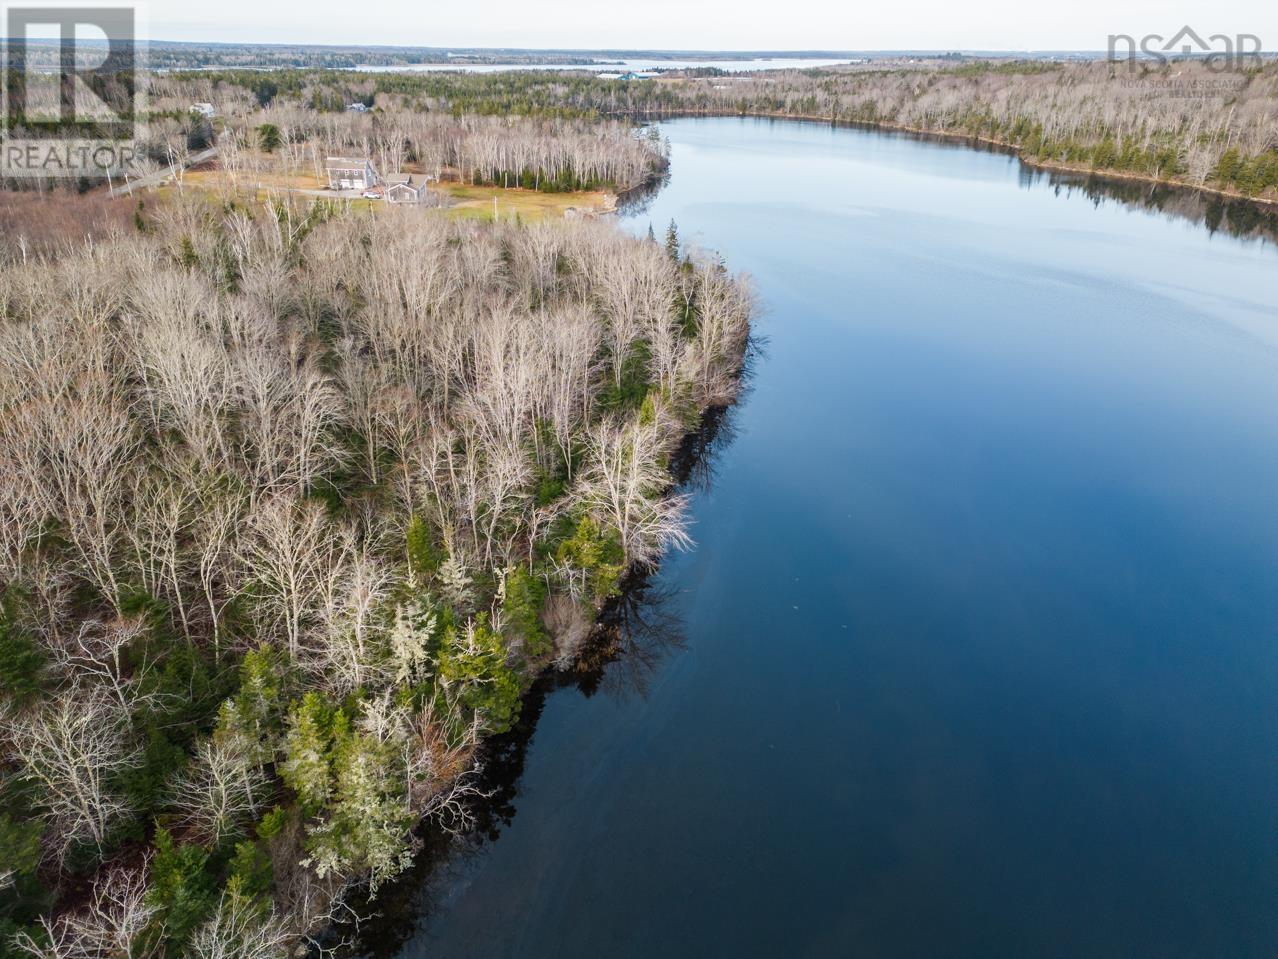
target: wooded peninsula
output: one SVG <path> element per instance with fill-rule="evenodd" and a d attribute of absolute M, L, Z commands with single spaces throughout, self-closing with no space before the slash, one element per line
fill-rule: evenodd
<path fill-rule="evenodd" d="M 628 237 L 609 223 L 479 223 L 390 208 L 371 218 L 325 202 L 216 207 L 200 194 L 149 209 L 131 233 L 38 256 L 11 250 L 0 277 L 0 731 L 4 752 L 0 830 L 0 906 L 6 956 L 283 957 L 340 913 L 343 893 L 356 883 L 375 890 L 411 861 L 413 827 L 425 816 L 460 829 L 480 740 L 512 725 L 526 687 L 542 669 L 571 662 L 629 571 L 651 568 L 665 548 L 686 543 L 683 497 L 670 490 L 669 456 L 706 410 L 734 398 L 749 334 L 751 294 L 717 259 L 684 249 L 673 230 L 664 242 Z"/>

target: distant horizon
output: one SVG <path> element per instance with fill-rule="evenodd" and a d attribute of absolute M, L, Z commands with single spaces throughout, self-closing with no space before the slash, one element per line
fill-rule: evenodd
<path fill-rule="evenodd" d="M 467 55 L 574 56 L 639 57 L 697 59 L 733 58 L 818 59 L 836 59 L 866 57 L 917 56 L 943 57 L 950 56 L 1104 55 L 1107 48 L 974 48 L 942 47 L 838 49 L 773 48 L 558 47 L 364 43 L 352 42 L 342 43 L 299 41 L 217 40 L 193 40 L 162 37 L 146 37 L 138 42 L 146 45 L 206 48 L 249 48 L 351 51 L 385 51 Z M 55 39 L 48 37 L 28 37 L 27 42 L 37 44 L 53 43 Z M 91 44 L 105 42 L 91 38 L 78 38 L 76 42 Z M 1261 54 L 1266 57 L 1278 56 L 1278 51 L 1264 50 Z M 8 43 L 11 39 L 0 34 L 0 43 Z"/>
<path fill-rule="evenodd" d="M 962 55 L 1037 53 L 1081 53 L 1104 52 L 1104 48 L 1086 49 L 1049 48 L 1035 49 L 989 48 L 980 49 L 947 47 L 935 48 L 821 49 L 793 48 L 744 48 L 584 47 L 500 46 L 429 44 L 345 43 L 294 41 L 241 41 L 231 40 L 209 41 L 185 40 L 156 37 L 147 39 L 148 43 L 198 46 L 233 46 L 296 47 L 355 50 L 360 49 L 482 53 L 629 55 L 665 55 L 682 57 L 745 56 L 799 58 L 821 58 L 908 54 Z"/>
<path fill-rule="evenodd" d="M 585 54 L 695 56 L 867 56 L 968 54 L 973 56 L 1088 55 L 1107 50 L 1110 37 L 1169 38 L 1187 26 L 1218 48 L 1226 38 L 1252 37 L 1265 49 L 1278 48 L 1278 4 L 1256 0 L 1220 0 L 1209 8 L 1197 0 L 1079 0 L 1065 13 L 1012 0 L 985 0 L 978 16 L 945 0 L 899 0 L 891 4 L 790 0 L 783 10 L 759 0 L 647 0 L 641 11 L 603 8 L 586 0 L 541 0 L 533 6 L 518 0 L 490 0 L 482 9 L 442 5 L 425 10 L 413 0 L 382 0 L 372 9 L 356 12 L 334 0 L 314 0 L 301 11 L 250 0 L 221 0 L 215 5 L 191 6 L 171 0 L 140 0 L 136 7 L 138 36 L 158 44 L 294 48 L 500 52 L 521 52 L 532 55 Z"/>
<path fill-rule="evenodd" d="M 782 52 L 789 54 L 812 51 L 816 37 L 822 50 L 874 53 L 905 52 L 1089 52 L 1105 49 L 1110 34 L 1170 36 L 1187 23 L 1203 35 L 1253 33 L 1278 47 L 1278 5 L 1251 0 L 1221 0 L 1209 8 L 1198 0 L 1078 0 L 1067 12 L 1024 5 L 1016 0 L 987 0 L 978 16 L 942 0 L 901 0 L 893 4 L 833 3 L 828 0 L 793 0 L 782 10 L 761 0 L 649 0 L 641 10 L 602 8 L 585 0 L 542 0 L 533 6 L 517 0 L 490 0 L 482 9 L 442 5 L 426 10 L 412 0 L 383 0 L 373 9 L 355 14 L 334 0 L 312 0 L 303 13 L 246 0 L 223 0 L 214 6 L 193 7 L 170 0 L 151 0 L 145 5 L 146 35 L 177 43 L 213 43 L 291 46 L 403 47 L 557 51 Z"/>

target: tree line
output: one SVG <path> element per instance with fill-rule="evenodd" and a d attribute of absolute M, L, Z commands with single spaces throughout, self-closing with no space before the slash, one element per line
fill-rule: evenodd
<path fill-rule="evenodd" d="M 273 77 L 278 96 L 317 107 L 349 96 L 424 111 L 537 116 L 657 118 L 685 113 L 717 115 L 760 114 L 897 126 L 946 134 L 986 138 L 1009 145 L 1031 160 L 1213 187 L 1260 197 L 1278 196 L 1278 64 L 1270 62 L 1227 70 L 1199 58 L 1165 63 L 1120 62 L 972 61 L 956 64 L 940 59 L 908 64 L 881 60 L 854 67 L 774 71 L 730 77 L 674 74 L 643 81 L 606 80 L 585 73 L 513 72 L 498 74 L 390 74 L 373 76 L 338 72 L 294 71 Z M 225 72 L 200 81 L 231 91 L 255 78 Z"/>
<path fill-rule="evenodd" d="M 530 678 L 552 662 L 570 663 L 599 608 L 619 592 L 626 570 L 656 563 L 663 550 L 686 543 L 683 499 L 669 491 L 668 457 L 706 409 L 734 398 L 749 334 L 750 291 L 716 260 L 683 250 L 675 232 L 666 244 L 631 238 L 602 223 L 476 224 L 393 210 L 363 219 L 324 203 L 239 207 L 192 200 L 150 210 L 132 234 L 43 257 L 6 250 L 0 291 L 0 955 L 50 957 L 284 957 L 336 913 L 351 883 L 381 884 L 407 866 L 413 825 L 425 815 L 461 826 L 477 743 L 513 724 Z"/>
<path fill-rule="evenodd" d="M 967 64 L 957 67 L 794 72 L 725 85 L 704 80 L 672 87 L 675 104 L 664 96 L 649 105 L 642 90 L 634 93 L 636 116 L 666 112 L 759 113 L 888 125 L 939 133 L 984 138 L 1011 146 L 1029 160 L 1107 172 L 1125 173 L 1266 197 L 1278 194 L 1278 64 L 1222 73 L 1201 61 L 1174 62 L 1161 66 L 1102 62 L 1057 64 L 1027 63 Z"/>
<path fill-rule="evenodd" d="M 837 69 L 787 70 L 732 76 L 685 70 L 642 81 L 605 80 L 590 73 L 547 71 L 400 73 L 372 74 L 323 69 L 229 70 L 155 74 L 149 77 L 151 139 L 145 146 L 154 165 L 171 159 L 172 152 L 211 143 L 212 129 L 187 113 L 192 102 L 213 102 L 241 145 L 257 145 L 259 128 L 287 129 L 286 144 L 311 143 L 313 152 L 386 143 L 391 155 L 421 151 L 426 161 L 456 166 L 468 180 L 559 189 L 599 186 L 627 189 L 660 170 L 663 160 L 622 127 L 596 126 L 600 119 L 640 120 L 687 113 L 719 115 L 756 114 L 894 126 L 1003 142 L 1034 162 L 1147 177 L 1265 198 L 1278 196 L 1278 63 L 1223 71 L 1199 58 L 1165 63 L 938 60 L 915 63 L 880 61 Z M 373 116 L 345 114 L 349 103 L 371 106 Z"/>
<path fill-rule="evenodd" d="M 274 75 L 243 77 L 244 86 L 217 76 L 156 76 L 151 85 L 153 154 L 195 149 L 214 139 L 202 120 L 182 112 L 191 103 L 207 97 L 218 108 L 218 144 L 222 165 L 255 164 L 323 175 L 324 157 L 352 153 L 373 158 L 382 172 L 395 172 L 411 162 L 434 174 L 453 170 L 466 182 L 554 191 L 582 189 L 629 190 L 658 176 L 666 167 L 665 144 L 627 121 L 598 118 L 562 118 L 482 115 L 454 110 L 429 110 L 380 94 L 362 94 L 346 88 L 332 95 L 338 104 L 367 101 L 376 105 L 370 113 L 317 109 L 302 89 L 294 96 L 273 95 L 264 105 L 251 86 L 265 82 L 288 86 L 287 78 Z"/>

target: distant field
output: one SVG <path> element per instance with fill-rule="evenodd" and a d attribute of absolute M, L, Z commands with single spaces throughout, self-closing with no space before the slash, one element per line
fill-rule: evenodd
<path fill-rule="evenodd" d="M 262 188 L 271 188 L 287 190 L 304 190 L 311 191 L 324 189 L 327 185 L 312 174 L 304 174 L 288 175 L 270 172 L 258 173 L 240 173 L 238 180 L 238 188 L 243 190 L 254 184 Z M 217 166 L 206 166 L 200 169 L 187 171 L 183 179 L 184 185 L 195 186 L 205 189 L 218 189 L 227 183 L 227 175 Z"/>
<path fill-rule="evenodd" d="M 588 191 L 565 193 L 549 193 L 515 188 L 505 189 L 494 186 L 470 186 L 454 182 L 432 184 L 430 189 L 446 195 L 452 203 L 444 211 L 451 217 L 493 220 L 496 199 L 496 217 L 505 219 L 517 216 L 524 221 L 535 222 L 563 218 L 568 210 L 575 209 L 595 214 L 611 210 L 615 205 L 615 197 L 604 191 Z M 264 200 L 268 189 L 295 190 L 321 195 L 324 184 L 312 175 L 285 176 L 278 174 L 241 176 L 241 191 L 251 183 L 260 185 L 253 199 Z M 184 178 L 184 186 L 214 191 L 225 184 L 224 174 L 215 168 L 188 172 Z M 384 205 L 384 201 L 362 199 L 348 200 L 355 209 L 376 210 Z"/>
<path fill-rule="evenodd" d="M 446 210 L 450 216 L 465 218 L 494 219 L 494 200 L 496 200 L 496 217 L 505 219 L 517 215 L 524 221 L 540 221 L 550 219 L 561 219 L 570 208 L 597 213 L 612 209 L 616 201 L 611 194 L 599 191 L 564 193 L 549 193 L 520 189 L 505 189 L 493 186 L 472 186 L 446 182 L 433 187 L 451 197 L 454 205 Z"/>

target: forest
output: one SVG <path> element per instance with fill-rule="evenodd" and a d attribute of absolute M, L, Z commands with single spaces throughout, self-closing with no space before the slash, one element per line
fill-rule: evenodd
<path fill-rule="evenodd" d="M 620 193 L 654 182 L 667 168 L 666 148 L 653 129 L 639 129 L 628 120 L 580 116 L 500 116 L 460 110 L 427 110 L 419 104 L 361 94 L 348 101 L 346 89 L 314 88 L 304 99 L 280 93 L 275 73 L 243 72 L 230 81 L 199 75 L 151 75 L 147 81 L 147 110 L 137 130 L 138 159 L 126 170 L 114 170 L 116 182 L 176 167 L 178 177 L 190 155 L 216 145 L 219 169 L 231 186 L 268 176 L 281 177 L 312 176 L 323 182 L 325 157 L 350 154 L 370 157 L 382 173 L 397 173 L 411 163 L 417 171 L 439 176 L 445 171 L 466 183 L 519 187 L 550 192 L 601 190 Z M 27 175 L 0 181 L 7 191 L 91 191 L 99 182 L 52 175 L 44 178 Z M 192 102 L 216 103 L 216 120 L 192 112 Z M 348 110 L 350 103 L 366 103 L 378 105 L 371 113 Z M 20 132 L 22 117 L 7 120 Z"/>
<path fill-rule="evenodd" d="M 682 496 L 670 488 L 669 457 L 708 409 L 732 402 L 749 343 L 750 287 L 715 258 L 684 248 L 673 225 L 664 241 L 632 238 L 606 223 L 475 223 L 397 209 L 359 218 L 333 204 L 276 202 L 253 209 L 186 198 L 145 210 L 131 231 L 43 256 L 8 248 L 0 275 L 0 956 L 63 958 L 287 957 L 340 915 L 349 890 L 375 891 L 409 864 L 422 818 L 462 830 L 481 741 L 516 721 L 523 693 L 540 671 L 570 664 L 629 575 L 689 541 Z"/>
<path fill-rule="evenodd" d="M 526 188 L 554 192 L 599 189 L 623 192 L 653 181 L 668 165 L 664 146 L 654 132 L 637 133 L 632 124 L 615 121 L 557 120 L 440 115 L 403 110 L 379 114 L 329 113 L 279 106 L 240 123 L 226 123 L 218 139 L 219 169 L 232 179 L 272 172 L 288 174 L 309 173 L 322 180 L 326 156 L 351 154 L 370 157 L 379 170 L 395 172 L 411 163 L 437 177 L 449 171 L 464 182 Z M 187 151 L 178 134 L 176 154 Z"/>
<path fill-rule="evenodd" d="M 990 140 L 1016 149 L 1030 162 L 1152 178 L 1264 198 L 1278 197 L 1278 63 L 1224 71 L 1202 60 L 1131 64 L 1100 61 L 954 61 L 940 58 L 916 63 L 877 61 L 850 67 L 729 75 L 716 70 L 673 72 L 645 81 L 614 81 L 580 73 L 547 72 L 392 74 L 369 75 L 335 71 L 226 72 L 184 76 L 184 81 L 237 96 L 251 89 L 262 102 L 293 102 L 320 111 L 357 98 L 392 109 L 566 118 L 619 117 L 644 120 L 683 114 L 792 116 L 829 121 L 873 124 Z"/>
<path fill-rule="evenodd" d="M 322 69 L 216 70 L 157 73 L 148 78 L 149 103 L 140 174 L 166 166 L 217 141 L 224 167 L 261 173 L 263 152 L 287 172 L 318 171 L 325 153 L 354 152 L 374 156 L 387 171 L 408 160 L 429 171 L 455 170 L 465 182 L 548 190 L 603 189 L 621 193 L 661 176 L 667 161 L 662 144 L 652 131 L 636 135 L 635 124 L 678 115 L 759 115 L 866 124 L 982 140 L 1006 146 L 1037 165 L 1156 180 L 1262 199 L 1278 199 L 1278 63 L 1223 71 L 1201 60 L 1137 64 L 1097 61 L 938 60 L 907 63 L 881 60 L 845 67 L 732 75 L 715 70 L 670 71 L 648 80 L 620 81 L 569 71 L 374 73 Z M 215 104 L 218 118 L 212 123 L 189 112 L 193 101 Z"/>

